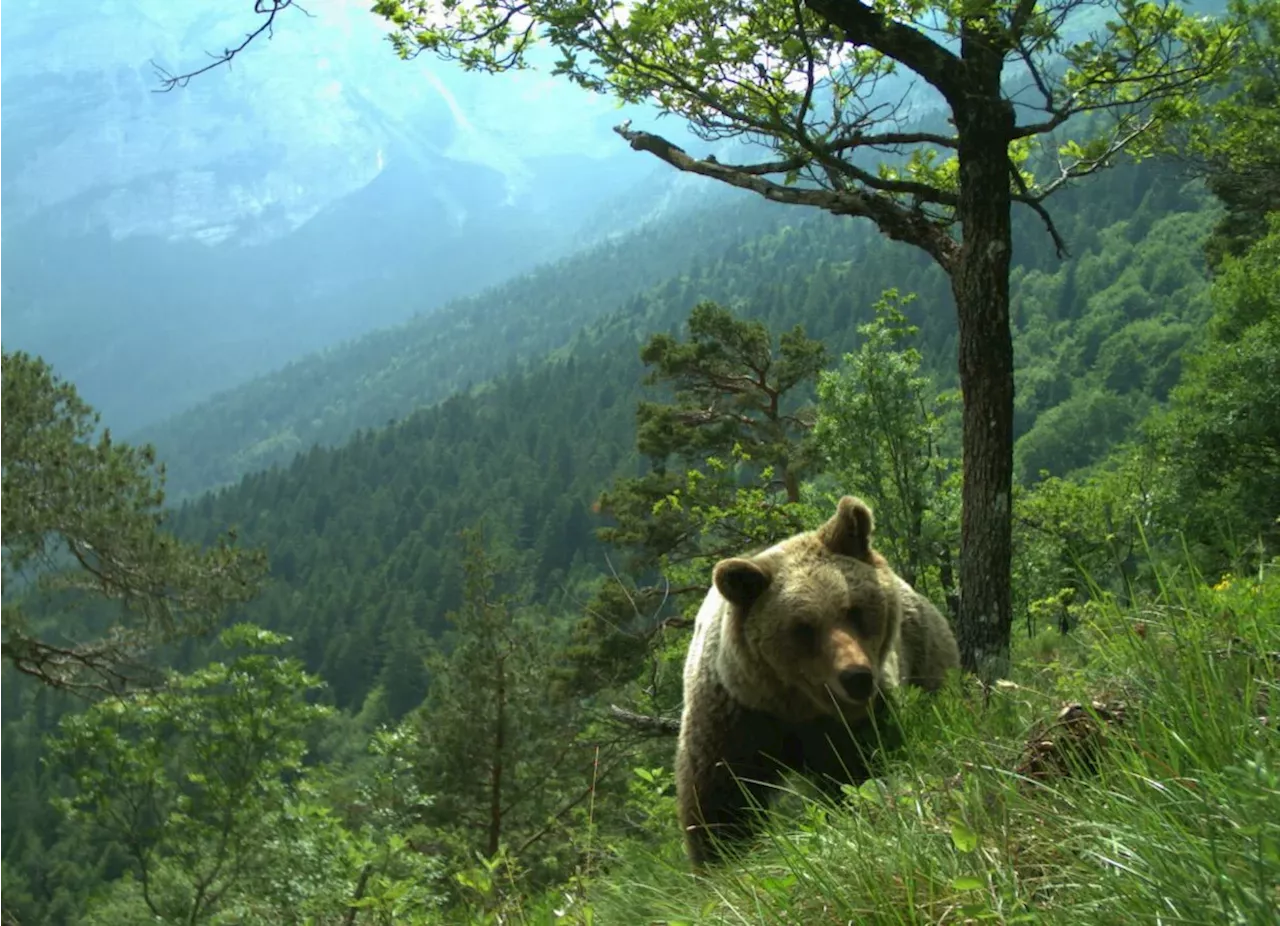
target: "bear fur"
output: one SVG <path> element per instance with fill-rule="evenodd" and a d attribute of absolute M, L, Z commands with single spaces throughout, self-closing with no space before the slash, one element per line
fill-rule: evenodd
<path fill-rule="evenodd" d="M 785 769 L 803 771 L 829 794 L 867 779 L 866 750 L 893 740 L 884 695 L 903 684 L 934 691 L 960 662 L 957 644 L 948 623 L 935 607 L 900 578 L 872 547 L 873 515 L 860 498 L 842 497 L 833 518 L 816 530 L 799 534 L 752 556 L 722 560 L 713 571 L 713 584 L 698 613 L 683 675 L 684 700 L 676 758 L 677 809 L 692 864 L 698 869 L 755 833 L 756 805 L 764 806 Z"/>

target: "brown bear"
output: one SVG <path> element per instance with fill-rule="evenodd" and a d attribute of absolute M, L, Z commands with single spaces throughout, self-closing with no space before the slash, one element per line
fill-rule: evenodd
<path fill-rule="evenodd" d="M 842 497 L 833 518 L 816 530 L 799 534 L 750 557 L 725 559 L 713 569 L 713 585 L 699 611 L 684 670 L 684 702 L 676 758 L 678 812 L 691 862 L 699 869 L 755 833 L 756 804 L 764 806 L 785 769 L 803 771 L 830 794 L 871 777 L 864 756 L 891 732 L 884 694 L 905 683 L 934 691 L 959 661 L 957 644 L 948 623 L 933 605 L 902 580 L 872 547 L 873 514 L 860 498 Z"/>

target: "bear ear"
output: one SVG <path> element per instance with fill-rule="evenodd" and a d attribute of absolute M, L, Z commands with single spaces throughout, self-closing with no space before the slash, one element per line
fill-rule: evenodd
<path fill-rule="evenodd" d="M 861 499 L 846 495 L 839 501 L 835 515 L 818 530 L 818 537 L 831 552 L 874 563 L 871 548 L 871 538 L 874 528 L 874 519 L 871 510 Z"/>
<path fill-rule="evenodd" d="M 719 562 L 713 572 L 713 580 L 716 587 L 723 597 L 734 604 L 745 609 L 758 600 L 772 582 L 772 576 L 766 569 L 756 562 L 742 558 L 731 558 Z"/>

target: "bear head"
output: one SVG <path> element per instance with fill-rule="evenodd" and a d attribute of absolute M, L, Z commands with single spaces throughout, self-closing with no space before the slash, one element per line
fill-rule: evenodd
<path fill-rule="evenodd" d="M 716 672 L 731 695 L 745 706 L 800 723 L 825 715 L 854 720 L 865 717 L 877 693 L 896 684 L 896 645 L 902 610 L 898 580 L 870 543 L 874 524 L 871 510 L 859 498 L 842 497 L 834 516 L 817 530 L 795 536 L 753 556 L 721 560 L 714 569 L 713 584 L 728 604 L 720 630 Z"/>

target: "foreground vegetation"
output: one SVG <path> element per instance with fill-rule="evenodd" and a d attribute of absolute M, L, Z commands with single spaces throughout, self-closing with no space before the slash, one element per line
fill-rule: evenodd
<path fill-rule="evenodd" d="M 625 769 L 625 793 L 586 802 L 557 840 L 561 862 L 507 845 L 442 865 L 444 845 L 462 807 L 433 817 L 433 798 L 417 787 L 422 733 L 411 724 L 377 733 L 358 776 L 305 762 L 308 734 L 336 719 L 307 700 L 318 681 L 269 651 L 282 641 L 243 625 L 222 637 L 240 655 L 175 680 L 162 695 L 107 701 L 64 722 L 52 756 L 74 768 L 75 791 L 57 802 L 97 840 L 106 835 L 139 865 L 95 896 L 82 923 L 205 922 L 214 923 L 707 924 L 1031 922 L 1256 924 L 1274 922 L 1280 899 L 1280 741 L 1274 721 L 1280 698 L 1280 560 L 1210 585 L 1182 561 L 1157 566 L 1153 591 L 1126 604 L 1104 593 L 1074 612 L 1072 634 L 1049 628 L 1019 642 L 1012 676 L 989 690 L 961 678 L 935 697 L 912 695 L 899 705 L 907 742 L 875 778 L 833 805 L 793 780 L 756 849 L 704 879 L 690 874 L 676 828 L 667 749 L 650 750 L 650 762 Z M 537 865 L 557 867 L 567 876 L 541 892 L 528 890 Z M 6 871 L 6 908 L 21 908 L 30 888 Z M 430 719 L 453 723 L 437 699 Z M 549 781 L 544 796 L 562 793 L 563 781 Z M 474 723 L 458 731 L 482 745 Z"/>

